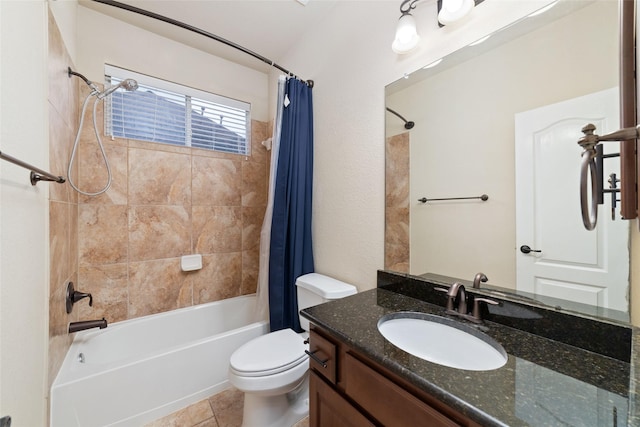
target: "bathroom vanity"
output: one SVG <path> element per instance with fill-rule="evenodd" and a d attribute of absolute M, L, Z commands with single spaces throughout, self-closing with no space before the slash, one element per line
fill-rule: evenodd
<path fill-rule="evenodd" d="M 436 427 L 481 426 L 459 412 L 443 404 L 431 395 L 415 387 L 401 377 L 391 372 L 356 350 L 343 341 L 330 335 L 327 330 L 315 326 L 310 333 L 311 351 L 324 358 L 320 361 L 311 358 L 310 387 L 310 425 L 315 426 L 375 426 L 370 418 L 383 425 L 402 427 L 410 427 L 418 425 L 426 425 Z"/>
<path fill-rule="evenodd" d="M 444 317 L 445 295 L 433 289 L 443 286 L 413 277 L 379 272 L 379 288 L 303 310 L 302 315 L 311 321 L 310 352 L 314 354 L 310 362 L 310 424 L 315 427 L 340 425 L 349 426 L 537 426 L 560 425 L 587 426 L 640 426 L 636 408 L 636 380 L 632 377 L 635 354 L 630 347 L 638 331 L 625 324 L 579 316 L 539 306 L 505 300 L 484 310 L 485 323 L 475 327 L 502 345 L 507 354 L 506 364 L 494 370 L 476 371 L 451 368 L 416 357 L 391 344 L 378 331 L 378 322 L 383 316 L 402 311 L 425 313 Z"/>

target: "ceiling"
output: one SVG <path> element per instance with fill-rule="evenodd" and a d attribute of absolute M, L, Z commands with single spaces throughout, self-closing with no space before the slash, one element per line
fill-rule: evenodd
<path fill-rule="evenodd" d="M 287 69 L 286 65 L 279 62 L 305 32 L 322 24 L 323 18 L 328 15 L 337 4 L 339 0 L 311 0 L 305 5 L 295 0 L 120 0 L 121 3 L 161 15 L 200 29 L 230 41 L 269 59 Z M 270 67 L 259 60 L 217 41 L 191 31 L 140 14 L 90 0 L 79 0 L 80 5 L 184 44 L 260 71 L 266 72 Z"/>

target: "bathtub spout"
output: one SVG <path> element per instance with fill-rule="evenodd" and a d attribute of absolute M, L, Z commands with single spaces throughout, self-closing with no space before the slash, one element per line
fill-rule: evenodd
<path fill-rule="evenodd" d="M 103 329 L 107 327 L 107 322 L 105 318 L 100 319 L 102 320 L 91 320 L 87 321 L 71 322 L 69 325 L 68 332 L 73 333 L 84 330 L 94 328 L 98 328 Z"/>

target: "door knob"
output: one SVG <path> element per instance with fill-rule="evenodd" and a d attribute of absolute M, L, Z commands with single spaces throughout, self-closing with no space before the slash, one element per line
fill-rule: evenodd
<path fill-rule="evenodd" d="M 536 250 L 532 249 L 527 245 L 523 245 L 519 248 L 522 253 L 527 254 L 531 252 L 535 252 L 539 253 L 543 251 L 539 250 Z"/>

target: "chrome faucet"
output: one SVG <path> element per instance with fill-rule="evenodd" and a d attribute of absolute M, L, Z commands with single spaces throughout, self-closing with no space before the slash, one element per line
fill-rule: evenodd
<path fill-rule="evenodd" d="M 480 284 L 481 282 L 484 283 L 488 281 L 488 279 L 486 275 L 484 273 L 480 272 L 476 274 L 473 281 L 473 288 L 480 288 Z"/>
<path fill-rule="evenodd" d="M 107 322 L 105 318 L 100 319 L 102 320 L 94 320 L 74 322 L 70 322 L 68 329 L 68 333 L 73 333 L 84 330 L 94 328 L 98 328 L 103 329 L 107 327 Z"/>

